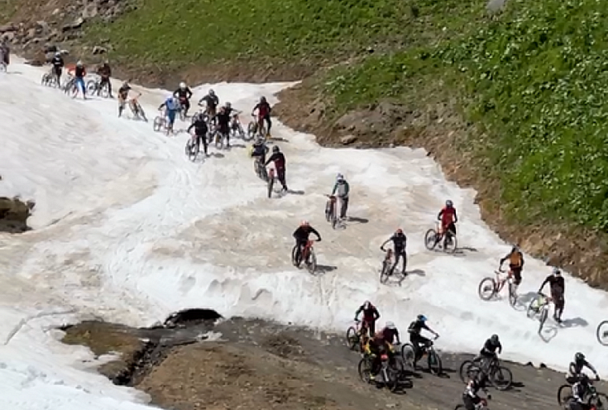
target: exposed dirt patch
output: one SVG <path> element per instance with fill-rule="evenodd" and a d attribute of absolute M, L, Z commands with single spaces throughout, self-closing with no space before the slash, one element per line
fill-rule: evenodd
<path fill-rule="evenodd" d="M 27 201 L 25 202 L 18 198 L 14 198 L 0 197 L 0 232 L 17 233 L 22 233 L 31 229 L 27 226 L 27 220 L 31 214 L 31 212 L 35 205 L 34 201 Z"/>
<path fill-rule="evenodd" d="M 281 121 L 299 131 L 315 134 L 319 143 L 324 146 L 339 147 L 345 146 L 366 148 L 395 146 L 400 145 L 425 148 L 440 165 L 448 178 L 463 187 L 474 187 L 478 193 L 476 200 L 480 207 L 484 221 L 506 241 L 519 244 L 528 253 L 544 260 L 549 264 L 567 269 L 593 286 L 608 290 L 608 273 L 604 268 L 608 263 L 608 235 L 577 227 L 540 223 L 533 225 L 523 225 L 509 221 L 499 207 L 500 183 L 488 179 L 485 170 L 487 159 L 475 158 L 466 147 L 466 133 L 474 131 L 474 125 L 466 123 L 459 114 L 454 101 L 447 101 L 429 106 L 424 110 L 414 110 L 387 102 L 349 113 L 337 119 L 332 117 L 331 102 L 325 98 L 312 80 L 308 80 L 295 87 L 282 91 L 279 95 L 280 101 L 275 110 Z"/>

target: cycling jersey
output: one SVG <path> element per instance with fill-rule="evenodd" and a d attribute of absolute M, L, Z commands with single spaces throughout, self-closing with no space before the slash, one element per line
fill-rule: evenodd
<path fill-rule="evenodd" d="M 442 224 L 444 228 L 455 222 L 456 222 L 456 211 L 454 207 L 448 207 L 446 206 L 440 211 L 439 216 L 441 220 Z"/>
<path fill-rule="evenodd" d="M 258 116 L 259 118 L 263 118 L 269 115 L 271 111 L 271 109 L 270 105 L 266 102 L 262 103 L 257 103 L 253 110 L 253 111 L 258 110 Z"/>

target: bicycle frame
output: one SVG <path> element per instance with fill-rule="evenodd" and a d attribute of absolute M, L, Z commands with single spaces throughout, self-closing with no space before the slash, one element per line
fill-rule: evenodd
<path fill-rule="evenodd" d="M 312 240 L 308 240 L 302 251 L 302 261 L 306 261 L 306 260 L 310 254 L 311 250 L 312 248 L 313 250 L 313 245 L 314 241 Z"/>

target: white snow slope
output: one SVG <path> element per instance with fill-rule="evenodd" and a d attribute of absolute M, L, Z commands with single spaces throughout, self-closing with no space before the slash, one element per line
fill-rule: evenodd
<path fill-rule="evenodd" d="M 606 295 L 567 275 L 566 327 L 557 329 L 551 322 L 544 341 L 537 333 L 538 324 L 510 306 L 505 299 L 486 303 L 477 296 L 478 281 L 491 274 L 509 248 L 481 221 L 473 190 L 465 190 L 446 180 L 437 164 L 427 157 L 425 151 L 405 148 L 377 150 L 319 148 L 312 136 L 296 133 L 275 122 L 273 136 L 285 139 L 277 143 L 286 152 L 288 185 L 299 193 L 271 199 L 265 197 L 265 185 L 254 175 L 252 163 L 241 141 L 230 151 L 224 151 L 199 163 L 190 163 L 184 156 L 185 133 L 172 138 L 153 132 L 151 124 L 118 117 L 115 100 L 73 100 L 61 92 L 38 85 L 44 69 L 13 63 L 8 74 L 0 76 L 0 194 L 18 194 L 37 203 L 31 223 L 34 230 L 21 235 L 0 235 L 0 394 L 1 409 L 130 409 L 145 407 L 142 396 L 130 389 L 117 387 L 94 371 L 96 364 L 86 349 L 62 345 L 52 327 L 95 315 L 107 320 L 145 327 L 179 309 L 191 307 L 213 308 L 225 316 L 238 315 L 264 318 L 342 332 L 350 323 L 358 306 L 368 298 L 379 307 L 383 320 L 393 320 L 403 331 L 418 312 L 427 315 L 430 326 L 442 335 L 436 345 L 446 350 L 475 352 L 490 333 L 500 334 L 504 347 L 503 358 L 564 368 L 576 350 L 584 351 L 603 374 L 608 373 L 608 356 L 593 334 L 608 304 Z M 459 245 L 466 249 L 454 256 L 424 250 L 422 237 L 447 198 L 453 200 L 459 212 Z M 399 226 L 408 234 L 409 275 L 400 287 L 380 285 L 377 271 L 383 256 L 378 247 Z M 316 247 L 320 264 L 329 268 L 317 277 L 290 266 L 291 234 L 302 219 L 308 219 L 324 238 Z M 370 222 L 348 223 L 347 229 L 334 231 L 323 221 L 325 199 L 338 172 L 344 173 L 352 186 L 350 215 Z M 247 112 L 260 95 L 269 96 L 290 84 L 221 84 L 213 85 L 220 98 Z M 542 262 L 528 258 L 520 295 L 535 291 L 549 270 Z M 150 118 L 167 92 L 146 89 L 141 100 Z M 197 90 L 195 99 L 207 91 L 207 86 Z"/>

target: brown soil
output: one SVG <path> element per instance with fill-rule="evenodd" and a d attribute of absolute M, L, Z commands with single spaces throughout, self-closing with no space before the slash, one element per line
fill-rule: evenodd
<path fill-rule="evenodd" d="M 21 233 L 30 229 L 27 225 L 27 220 L 31 214 L 31 211 L 35 205 L 33 201 L 24 202 L 18 198 L 14 198 L 0 197 L 0 232 Z"/>
<path fill-rule="evenodd" d="M 451 101 L 429 105 L 422 111 L 388 103 L 382 103 L 364 110 L 349 113 L 336 120 L 331 110 L 331 104 L 315 85 L 314 79 L 307 79 L 302 84 L 279 93 L 280 102 L 275 110 L 280 119 L 287 125 L 299 131 L 315 134 L 320 145 L 335 147 L 345 146 L 366 148 L 395 146 L 400 145 L 425 148 L 440 165 L 448 178 L 463 187 L 474 187 L 477 193 L 476 201 L 480 207 L 484 221 L 505 240 L 511 243 L 517 243 L 527 252 L 546 261 L 549 265 L 562 267 L 582 278 L 592 286 L 608 290 L 608 273 L 604 268 L 608 263 L 608 235 L 579 227 L 541 223 L 534 225 L 524 225 L 507 220 L 497 200 L 500 196 L 500 187 L 498 182 L 487 178 L 485 159 L 476 158 L 468 151 L 465 136 L 475 125 L 466 124 Z"/>

